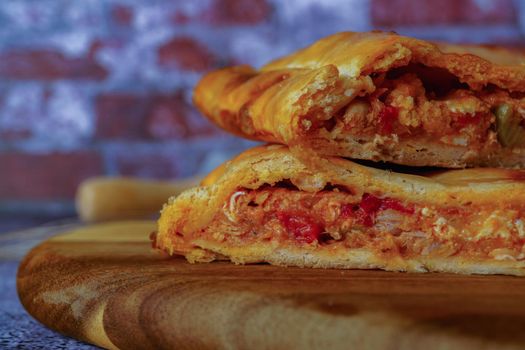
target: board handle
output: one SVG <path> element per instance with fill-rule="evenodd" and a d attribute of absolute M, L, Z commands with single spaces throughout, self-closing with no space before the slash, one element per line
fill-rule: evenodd
<path fill-rule="evenodd" d="M 201 179 L 197 177 L 172 181 L 158 181 L 128 178 L 95 177 L 82 182 L 78 188 L 75 199 L 77 212 L 81 220 L 88 222 L 144 218 L 158 213 L 169 197 L 177 195 L 185 189 L 198 185 Z"/>

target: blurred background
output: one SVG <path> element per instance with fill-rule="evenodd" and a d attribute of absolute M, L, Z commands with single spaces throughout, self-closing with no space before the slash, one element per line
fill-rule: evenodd
<path fill-rule="evenodd" d="M 2 0 L 0 7 L 0 233 L 61 218 L 75 216 L 73 201 L 76 188 L 81 181 L 92 176 L 134 176 L 153 179 L 176 179 L 207 172 L 231 156 L 250 146 L 250 142 L 229 136 L 209 123 L 191 106 L 192 88 L 204 72 L 223 66 L 243 63 L 257 66 L 337 31 L 383 29 L 426 39 L 522 46 L 525 29 L 525 2 L 509 0 L 322 0 L 194 0 L 190 1 L 114 0 Z"/>

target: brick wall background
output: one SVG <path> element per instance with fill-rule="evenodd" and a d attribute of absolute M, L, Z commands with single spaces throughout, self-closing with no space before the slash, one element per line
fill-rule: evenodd
<path fill-rule="evenodd" d="M 71 199 L 79 182 L 87 177 L 97 175 L 125 175 L 152 178 L 178 178 L 209 171 L 218 164 L 251 144 L 225 134 L 203 119 L 191 104 L 191 88 L 205 71 L 226 65 L 244 63 L 259 66 L 269 60 L 306 45 L 321 37 L 342 30 L 386 29 L 417 37 L 458 42 L 484 42 L 521 46 L 525 27 L 525 2 L 508 0 L 193 0 L 168 1 L 150 0 L 3 0 L 0 5 L 0 212 L 72 213 Z"/>

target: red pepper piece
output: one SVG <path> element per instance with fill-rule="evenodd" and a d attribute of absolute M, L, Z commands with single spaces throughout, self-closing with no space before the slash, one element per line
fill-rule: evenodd
<path fill-rule="evenodd" d="M 369 214 L 373 214 L 377 212 L 381 207 L 382 203 L 382 199 L 367 193 L 364 193 L 362 197 L 361 201 L 359 205 L 362 210 L 366 213 Z"/>
<path fill-rule="evenodd" d="M 340 214 L 342 217 L 347 218 L 352 217 L 354 214 L 356 206 L 352 204 L 346 203 L 341 205 Z"/>
<path fill-rule="evenodd" d="M 368 193 L 364 193 L 358 206 L 350 204 L 343 204 L 341 207 L 340 215 L 345 218 L 354 216 L 360 222 L 365 226 L 369 227 L 373 226 L 375 217 L 379 211 L 390 209 L 408 214 L 412 214 L 415 212 L 413 207 L 404 205 L 398 200 L 390 198 L 379 198 Z"/>
<path fill-rule="evenodd" d="M 302 213 L 292 212 L 281 212 L 277 214 L 277 216 L 281 223 L 286 229 L 289 233 L 293 234 L 294 237 L 297 241 L 307 243 L 311 243 L 316 240 L 318 240 L 323 230 L 322 226 L 316 222 L 309 216 Z"/>
<path fill-rule="evenodd" d="M 478 112 L 473 116 L 469 114 L 462 114 L 456 119 L 455 124 L 459 129 L 461 129 L 469 125 L 476 124 L 480 123 L 482 117 L 482 113 Z"/>
<path fill-rule="evenodd" d="M 398 200 L 390 198 L 384 198 L 381 207 L 382 210 L 390 209 L 395 210 L 403 213 L 410 214 L 414 214 L 414 211 L 415 212 L 413 207 L 409 207 L 404 205 Z"/>
<path fill-rule="evenodd" d="M 382 203 L 382 199 L 367 193 L 364 193 L 362 197 L 361 201 L 359 205 L 360 211 L 359 209 L 358 216 L 359 220 L 366 226 L 369 227 L 373 226 L 376 213 L 381 209 Z"/>
<path fill-rule="evenodd" d="M 360 223 L 367 227 L 372 227 L 374 224 L 374 220 L 375 212 L 374 214 L 370 213 L 366 213 L 365 211 L 360 208 L 356 213 L 357 218 Z"/>
<path fill-rule="evenodd" d="M 373 219 L 371 213 L 364 210 L 360 205 L 346 204 L 342 204 L 340 211 L 340 215 L 344 218 L 356 217 L 357 221 L 366 226 L 369 227 L 373 226 Z"/>
<path fill-rule="evenodd" d="M 379 113 L 379 133 L 383 135 L 390 134 L 392 133 L 393 129 L 394 122 L 396 122 L 398 118 L 399 113 L 399 109 L 393 106 L 385 105 Z"/>

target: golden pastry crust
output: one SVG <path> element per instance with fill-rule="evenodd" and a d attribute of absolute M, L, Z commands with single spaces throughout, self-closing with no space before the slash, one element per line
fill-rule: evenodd
<path fill-rule="evenodd" d="M 184 254 L 191 262 L 228 259 L 238 263 L 268 262 L 273 264 L 312 267 L 358 268 L 379 268 L 390 270 L 419 272 L 426 271 L 444 271 L 460 273 L 498 273 L 525 275 L 525 261 L 521 257 L 509 259 L 505 250 L 496 250 L 497 258 L 466 257 L 461 255 L 445 257 L 416 255 L 406 256 L 398 254 L 382 255 L 366 247 L 345 247 L 341 245 L 333 249 L 320 249 L 314 245 L 287 245 L 272 240 L 255 242 L 245 245 L 223 244 L 216 236 L 234 235 L 235 224 L 217 230 L 213 223 L 231 201 L 232 195 L 240 191 L 260 190 L 288 180 L 300 193 L 318 194 L 323 198 L 327 187 L 338 188 L 335 195 L 340 195 L 339 188 L 346 188 L 351 196 L 358 196 L 366 192 L 385 198 L 395 198 L 394 208 L 400 208 L 399 203 L 415 203 L 421 208 L 468 208 L 486 208 L 494 212 L 510 212 L 509 208 L 525 209 L 525 171 L 498 169 L 474 169 L 445 171 L 424 176 L 404 174 L 367 167 L 339 158 L 315 159 L 313 166 L 307 166 L 284 146 L 273 145 L 251 149 L 212 172 L 203 182 L 201 186 L 187 191 L 168 202 L 162 210 L 156 240 L 157 247 L 171 254 Z M 522 245 L 525 241 L 525 233 L 520 225 L 520 238 L 517 242 Z M 522 225 L 522 221 L 510 223 Z M 442 218 L 435 221 L 440 225 Z"/>
<path fill-rule="evenodd" d="M 327 37 L 300 51 L 272 62 L 258 70 L 245 66 L 232 67 L 208 73 L 195 88 L 194 101 L 198 108 L 215 123 L 236 135 L 252 139 L 313 148 L 318 154 L 388 161 L 410 165 L 429 165 L 453 167 L 488 166 L 523 167 L 525 163 L 524 149 L 517 147 L 501 147 L 488 124 L 494 125 L 494 118 L 489 109 L 503 103 L 493 97 L 480 97 L 485 107 L 479 109 L 484 118 L 473 118 L 470 125 L 484 124 L 477 129 L 465 131 L 471 135 L 467 146 L 464 139 L 446 138 L 442 140 L 427 129 L 421 128 L 426 110 L 420 107 L 416 120 L 406 120 L 404 127 L 381 136 L 380 143 L 374 133 L 367 133 L 360 129 L 354 132 L 334 132 L 330 130 L 349 104 L 365 96 L 375 96 L 381 88 L 377 77 L 404 67 L 411 67 L 411 73 L 415 69 L 433 69 L 436 76 L 444 72 L 457 80 L 464 90 L 481 94 L 490 89 L 505 92 L 507 101 L 512 96 L 525 92 L 525 55 L 499 48 L 437 44 L 384 32 L 355 33 L 345 32 Z M 433 128 L 438 134 L 441 129 L 466 127 L 455 122 L 460 116 L 454 115 Z M 520 97 L 512 97 L 516 110 L 521 110 L 525 103 Z M 402 131 L 410 135 L 404 139 L 396 136 Z M 433 107 L 439 118 L 442 105 Z M 377 112 L 371 119 L 379 119 Z M 387 142 L 393 147 L 382 147 Z M 377 100 L 378 96 L 369 99 Z"/>

